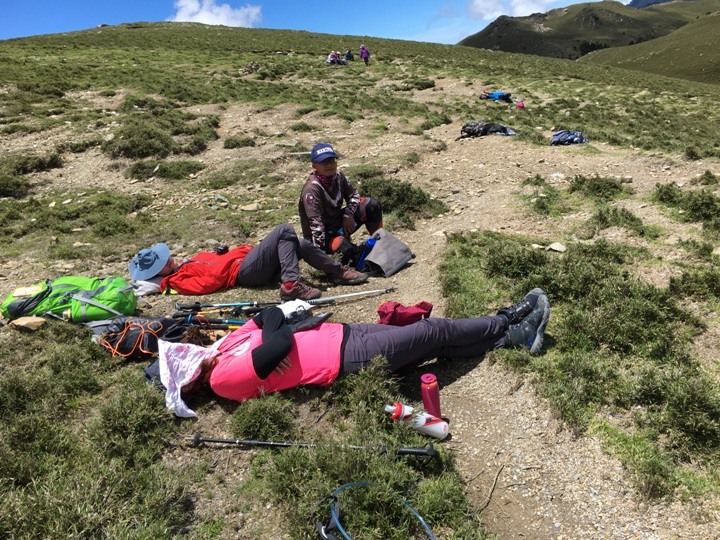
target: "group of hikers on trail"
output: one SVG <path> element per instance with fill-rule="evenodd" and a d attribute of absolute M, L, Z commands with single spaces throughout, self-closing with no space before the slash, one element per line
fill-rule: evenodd
<path fill-rule="evenodd" d="M 353 53 L 350 49 L 347 49 L 344 54 L 339 51 L 330 51 L 324 64 L 333 65 L 346 65 L 349 61 L 354 61 L 355 57 Z M 369 64 L 370 52 L 365 45 L 361 45 L 359 51 L 359 55 L 367 67 Z"/>
<path fill-rule="evenodd" d="M 549 299 L 541 289 L 534 289 L 516 304 L 498 311 L 497 315 L 462 319 L 426 318 L 405 326 L 359 323 L 343 324 L 324 321 L 309 330 L 292 332 L 280 307 L 269 307 L 209 347 L 160 341 L 159 354 L 161 379 L 166 389 L 166 404 L 180 416 L 195 416 L 183 401 L 183 394 L 206 384 L 216 395 L 241 402 L 264 394 L 310 384 L 328 385 L 338 378 L 364 368 L 377 355 L 387 358 L 391 372 L 421 360 L 477 357 L 488 350 L 505 347 L 525 347 L 536 355 L 542 347 L 544 332 L 550 313 Z M 310 152 L 312 170 L 301 190 L 298 205 L 302 237 L 287 223 L 278 225 L 256 246 L 246 244 L 218 252 L 203 252 L 187 260 L 177 260 L 164 242 L 141 250 L 129 264 L 130 275 L 144 293 L 173 291 L 183 294 L 206 294 L 236 286 L 250 287 L 268 284 L 279 270 L 281 300 L 311 300 L 321 296 L 320 290 L 304 283 L 300 277 L 299 261 L 303 260 L 337 284 L 357 284 L 367 281 L 368 275 L 338 262 L 333 256 L 363 224 L 371 235 L 383 227 L 383 215 L 379 201 L 361 195 L 338 167 L 338 155 L 330 143 L 318 143 Z"/>

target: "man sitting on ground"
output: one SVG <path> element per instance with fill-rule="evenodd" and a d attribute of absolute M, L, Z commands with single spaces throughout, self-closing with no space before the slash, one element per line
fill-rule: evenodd
<path fill-rule="evenodd" d="M 380 205 L 376 199 L 368 197 L 361 197 L 356 189 L 338 168 L 337 155 L 330 143 L 318 143 L 311 150 L 312 172 L 302 188 L 298 206 L 303 237 L 327 253 L 335 253 L 349 245 L 349 238 L 363 224 L 371 235 L 383 226 L 383 217 Z"/>
<path fill-rule="evenodd" d="M 163 293 L 174 291 L 180 294 L 191 295 L 209 294 L 235 286 L 254 287 L 269 283 L 279 270 L 281 279 L 280 292 L 281 300 L 301 299 L 308 300 L 320 297 L 321 291 L 300 281 L 299 259 L 304 260 L 313 267 L 325 273 L 334 284 L 358 284 L 367 280 L 367 275 L 342 265 L 308 241 L 298 238 L 292 226 L 288 224 L 281 224 L 274 229 L 258 245 L 244 244 L 232 249 L 219 249 L 214 252 L 201 252 L 188 260 L 178 260 L 172 256 L 168 246 L 162 243 L 140 250 L 129 264 L 129 274 L 139 285 L 138 294 Z"/>

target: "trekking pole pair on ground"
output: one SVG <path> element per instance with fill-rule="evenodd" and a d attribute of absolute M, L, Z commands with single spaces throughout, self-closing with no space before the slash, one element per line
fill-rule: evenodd
<path fill-rule="evenodd" d="M 231 303 L 213 303 L 203 304 L 198 302 L 186 304 L 180 303 L 176 303 L 175 307 L 177 311 L 172 318 L 182 318 L 192 314 L 197 315 L 205 311 L 211 311 L 232 310 L 232 314 L 236 316 L 243 314 L 247 315 L 256 313 L 267 307 L 278 305 L 282 302 L 272 302 L 243 301 Z M 379 289 L 338 295 L 327 297 L 323 297 L 306 301 L 312 305 L 330 305 L 334 304 L 339 300 L 382 294 L 395 291 L 394 287 Z"/>
<path fill-rule="evenodd" d="M 219 303 L 175 303 L 176 311 L 171 317 L 205 328 L 216 330 L 234 330 L 245 324 L 246 320 L 218 317 L 207 317 L 206 313 L 214 312 L 231 311 L 232 316 L 236 317 L 242 315 L 251 316 L 268 307 L 280 305 L 281 302 L 270 301 L 266 302 L 252 301 L 240 301 L 242 302 Z M 318 298 L 306 302 L 312 305 L 332 305 L 341 300 L 350 299 L 392 292 L 394 287 L 338 295 L 322 298 Z"/>
<path fill-rule="evenodd" d="M 203 444 L 210 443 L 252 447 L 274 447 L 278 448 L 293 447 L 301 447 L 308 448 L 317 447 L 317 444 L 311 443 L 288 441 L 264 441 L 248 439 L 242 440 L 221 439 L 204 437 L 198 431 L 192 436 L 185 439 L 192 441 L 192 446 L 197 447 Z M 412 455 L 430 458 L 436 456 L 437 452 L 430 442 L 425 447 L 401 447 L 397 449 L 395 453 L 397 456 L 404 455 Z M 374 449 L 381 452 L 386 452 L 387 448 L 383 446 L 372 447 L 368 447 L 349 445 L 344 445 L 343 448 L 355 449 L 357 450 Z"/>

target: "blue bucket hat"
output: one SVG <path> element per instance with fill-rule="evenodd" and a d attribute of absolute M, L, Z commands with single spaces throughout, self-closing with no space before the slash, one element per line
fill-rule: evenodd
<path fill-rule="evenodd" d="M 170 258 L 170 248 L 164 243 L 158 243 L 150 248 L 145 248 L 139 251 L 138 253 L 129 264 L 129 272 L 133 280 L 147 280 L 156 276 L 164 267 Z"/>
<path fill-rule="evenodd" d="M 326 160 L 330 158 L 335 158 L 336 160 L 338 156 L 335 152 L 332 146 L 328 143 L 318 143 L 312 148 L 311 153 L 311 161 L 314 163 L 318 163 Z"/>

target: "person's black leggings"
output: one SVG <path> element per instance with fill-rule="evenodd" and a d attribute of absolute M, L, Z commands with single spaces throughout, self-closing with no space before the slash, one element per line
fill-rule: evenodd
<path fill-rule="evenodd" d="M 505 317 L 491 316 L 462 319 L 428 318 L 407 326 L 397 326 L 359 323 L 349 324 L 342 356 L 341 375 L 358 371 L 367 365 L 374 356 L 381 355 L 388 359 L 391 370 L 395 371 L 418 360 L 426 360 L 437 357 L 454 358 L 466 358 L 479 356 L 486 351 L 508 345 L 508 340 L 506 336 L 507 324 Z"/>

